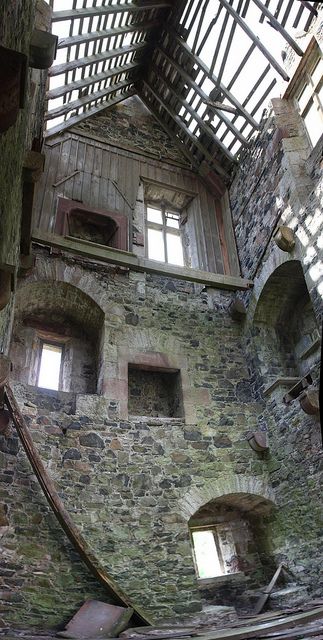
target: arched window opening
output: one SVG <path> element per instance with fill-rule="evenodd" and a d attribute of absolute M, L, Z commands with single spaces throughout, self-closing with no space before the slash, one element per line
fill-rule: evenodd
<path fill-rule="evenodd" d="M 84 293 L 75 287 L 62 282 L 50 283 L 41 282 L 32 284 L 18 291 L 14 328 L 11 349 L 11 356 L 13 364 L 13 378 L 24 384 L 57 391 L 94 394 L 99 392 L 103 370 L 102 351 L 104 314 L 97 304 Z"/>
<path fill-rule="evenodd" d="M 233 494 L 218 498 L 201 507 L 188 521 L 192 546 L 192 554 L 200 589 L 204 598 L 216 604 L 244 606 L 243 599 L 245 590 L 256 589 L 265 583 L 272 570 L 272 561 L 268 550 L 270 547 L 267 528 L 267 517 L 272 507 L 272 502 L 259 496 L 247 494 Z"/>

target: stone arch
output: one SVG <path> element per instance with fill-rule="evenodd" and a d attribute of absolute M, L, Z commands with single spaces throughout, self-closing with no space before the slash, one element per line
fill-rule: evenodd
<path fill-rule="evenodd" d="M 100 306 L 86 293 L 74 285 L 61 281 L 47 279 L 25 282 L 17 289 L 14 326 L 11 350 L 15 365 L 13 377 L 26 384 L 37 384 L 36 370 L 39 365 L 41 354 L 41 344 L 48 342 L 62 344 L 62 378 L 59 389 L 65 391 L 73 391 L 77 393 L 99 393 L 103 371 L 104 312 Z"/>
<path fill-rule="evenodd" d="M 248 476 L 232 475 L 209 481 L 201 486 L 196 486 L 186 493 L 179 501 L 179 510 L 184 519 L 187 521 L 204 505 L 212 501 L 225 499 L 231 502 L 234 495 L 239 501 L 240 509 L 251 510 L 266 513 L 275 505 L 275 499 L 273 491 L 265 480 L 256 476 Z"/>
<path fill-rule="evenodd" d="M 289 259 L 281 262 L 271 273 L 258 292 L 257 304 L 254 309 L 252 330 L 257 347 L 258 357 L 263 374 L 273 376 L 295 376 L 304 375 L 314 363 L 317 355 L 303 356 L 318 336 L 316 336 L 318 330 L 313 307 L 305 279 L 301 262 L 294 259 Z"/>

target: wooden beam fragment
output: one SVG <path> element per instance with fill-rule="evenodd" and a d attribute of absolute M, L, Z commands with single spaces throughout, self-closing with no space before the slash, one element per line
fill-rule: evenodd
<path fill-rule="evenodd" d="M 289 76 L 263 44 L 261 40 L 256 36 L 246 23 L 239 15 L 227 0 L 219 0 L 223 7 L 232 15 L 234 19 L 245 32 L 267 59 L 274 68 L 285 81 L 289 81 Z"/>
<path fill-rule="evenodd" d="M 260 130 L 260 126 L 256 121 L 236 98 L 226 87 L 222 82 L 218 82 L 218 78 L 213 74 L 211 78 L 210 78 L 215 85 L 218 86 L 221 91 L 227 98 L 237 109 L 242 116 L 249 122 L 254 129 Z M 193 54 L 190 48 L 187 44 L 183 39 L 179 37 L 175 30 L 170 26 L 167 31 L 170 35 L 172 40 L 178 44 L 191 58 L 198 67 L 207 75 L 209 75 L 209 70 L 206 64 L 198 57 Z"/>
<path fill-rule="evenodd" d="M 281 24 L 261 1 L 262 0 L 252 0 L 261 11 L 269 20 L 272 25 L 284 38 L 293 49 L 301 58 L 303 54 L 302 48 L 301 50 L 300 46 L 296 42 L 284 28 Z"/>
<path fill-rule="evenodd" d="M 152 21 L 147 23 L 132 23 L 124 26 L 108 29 L 104 31 L 98 31 L 83 33 L 60 39 L 57 48 L 60 49 L 88 42 L 92 42 L 103 39 L 116 37 L 120 35 L 124 35 L 129 33 L 147 31 L 159 25 L 157 21 Z"/>
<path fill-rule="evenodd" d="M 229 290 L 246 290 L 254 286 L 251 281 L 235 276 L 231 276 L 171 265 L 139 257 L 132 253 L 101 245 L 69 236 L 66 237 L 39 231 L 34 229 L 32 238 L 33 242 L 39 244 L 60 249 L 64 252 L 70 252 L 97 261 L 124 267 L 129 268 L 135 271 L 149 273 L 166 276 L 176 279 L 187 281 L 200 283 L 210 287 Z"/>
<path fill-rule="evenodd" d="M 146 81 L 142 81 L 143 86 L 147 88 L 157 101 L 165 110 L 177 124 L 179 128 L 183 131 L 193 144 L 212 165 L 217 172 L 222 176 L 228 180 L 229 180 L 229 176 L 223 168 L 219 163 L 201 143 L 198 138 L 194 136 L 186 126 L 182 119 L 173 111 L 170 107 L 153 89 Z"/>
<path fill-rule="evenodd" d="M 74 101 L 68 102 L 61 106 L 53 109 L 47 112 L 45 119 L 48 120 L 53 119 L 57 117 L 66 115 L 67 113 L 78 109 L 92 102 L 101 98 L 107 98 L 111 94 L 113 94 L 120 90 L 127 88 L 129 85 L 133 84 L 134 80 L 132 79 L 128 79 L 123 81 L 116 84 L 113 84 L 101 90 L 82 97 Z"/>
<path fill-rule="evenodd" d="M 83 8 L 79 8 L 53 12 L 52 21 L 53 22 L 63 21 L 72 19 L 83 19 L 89 17 L 93 17 L 102 15 L 105 16 L 112 14 L 123 13 L 135 13 L 137 14 L 146 11 L 157 9 L 171 8 L 171 2 L 162 2 L 152 2 L 139 5 L 132 3 L 127 3 L 111 5 Z"/>
<path fill-rule="evenodd" d="M 62 131 L 71 127 L 89 117 L 105 109 L 122 101 L 131 96 L 135 94 L 135 90 L 131 88 L 123 93 L 96 106 L 91 108 L 85 112 L 71 117 L 63 122 L 47 130 L 44 134 L 44 138 L 47 138 L 62 132 Z"/>
<path fill-rule="evenodd" d="M 111 49 L 97 54 L 77 59 L 51 67 L 48 72 L 49 76 L 55 76 L 60 75 L 72 70 L 90 65 L 98 64 L 100 62 L 104 62 L 111 59 L 116 58 L 141 51 L 147 47 L 147 42 L 144 41 L 115 49 Z"/>

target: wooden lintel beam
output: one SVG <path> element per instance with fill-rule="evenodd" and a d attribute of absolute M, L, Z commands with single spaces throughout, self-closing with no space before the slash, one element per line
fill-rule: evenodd
<path fill-rule="evenodd" d="M 89 103 L 99 99 L 104 98 L 117 91 L 125 88 L 134 82 L 133 79 L 127 79 L 123 81 L 112 85 L 101 90 L 82 97 L 76 100 L 67 103 L 48 112 L 46 115 L 45 119 L 48 120 L 58 117 L 63 116 L 69 112 L 80 108 L 85 106 Z"/>
<path fill-rule="evenodd" d="M 157 66 L 153 64 L 152 67 L 157 75 L 159 74 L 160 80 L 175 97 L 180 103 L 192 116 L 194 120 L 198 123 L 200 128 L 219 146 L 222 152 L 233 163 L 237 162 L 233 155 L 225 146 L 215 135 L 210 126 L 201 118 L 196 110 L 184 99 L 178 94 L 176 92 L 171 84 L 167 80 L 164 75 L 161 75 L 161 70 Z"/>
<path fill-rule="evenodd" d="M 89 18 L 102 15 L 105 16 L 112 14 L 123 13 L 138 13 L 155 9 L 160 9 L 171 8 L 171 2 L 152 2 L 150 3 L 146 3 L 142 5 L 138 5 L 131 3 L 118 4 L 106 6 L 106 5 L 97 7 L 79 8 L 53 12 L 52 21 L 53 22 L 63 21 L 71 19 L 82 19 L 89 17 Z"/>
<path fill-rule="evenodd" d="M 301 57 L 303 56 L 303 51 L 295 41 L 280 23 L 263 3 L 259 0 L 252 0 L 261 11 L 269 20 L 271 24 L 284 38 L 297 54 Z"/>
<path fill-rule="evenodd" d="M 251 40 L 255 43 L 258 48 L 263 54 L 274 68 L 285 81 L 289 81 L 289 76 L 263 44 L 261 40 L 256 36 L 246 23 L 239 15 L 227 0 L 218 0 L 221 4 L 232 16 L 237 23 L 245 32 Z"/>
<path fill-rule="evenodd" d="M 102 31 L 97 31 L 75 35 L 68 37 L 59 39 L 58 46 L 57 48 L 60 49 L 89 42 L 100 40 L 107 38 L 112 38 L 120 35 L 124 35 L 129 33 L 146 31 L 152 29 L 158 25 L 157 20 L 145 23 L 133 23 L 123 26 L 109 29 Z"/>
<path fill-rule="evenodd" d="M 78 68 L 81 68 L 85 66 L 92 65 L 111 59 L 116 58 L 140 51 L 147 47 L 147 42 L 140 42 L 129 46 L 121 47 L 90 56 L 87 56 L 83 58 L 77 59 L 51 67 L 48 72 L 49 76 L 56 76 Z"/>
<path fill-rule="evenodd" d="M 86 111 L 71 117 L 67 120 L 51 128 L 44 133 L 44 138 L 48 138 L 60 133 L 66 129 L 70 128 L 84 120 L 89 117 L 107 108 L 120 102 L 133 95 L 134 95 L 135 91 L 132 87 L 131 89 L 120 94 L 114 98 L 112 98 Z"/>
<path fill-rule="evenodd" d="M 118 75 L 124 73 L 130 72 L 138 67 L 138 63 L 134 62 L 118 67 L 114 67 L 99 74 L 89 76 L 85 78 L 69 83 L 69 84 L 60 86 L 54 89 L 50 90 L 46 93 L 46 99 L 54 99 L 64 95 L 75 90 L 81 90 L 97 82 L 101 82 Z"/>
<path fill-rule="evenodd" d="M 170 57 L 166 50 L 162 47 L 158 47 L 158 51 L 160 51 L 167 60 L 177 71 L 183 78 L 196 92 L 206 104 L 209 98 L 197 83 L 190 76 L 174 59 Z M 246 139 L 230 120 L 222 114 L 217 115 L 220 119 L 232 132 L 240 141 L 244 145 L 248 143 Z M 234 113 L 236 113 L 236 107 L 234 107 Z M 231 110 L 229 106 L 228 111 Z M 225 105 L 223 108 L 225 109 Z M 214 131 L 213 134 L 214 137 Z"/>
<path fill-rule="evenodd" d="M 257 122 L 249 113 L 243 106 L 235 97 L 226 87 L 222 82 L 218 82 L 217 78 L 213 73 L 210 77 L 215 86 L 218 86 L 221 91 L 227 98 L 237 109 L 242 116 L 249 122 L 254 129 L 260 130 L 260 126 Z M 172 38 L 183 50 L 204 73 L 209 77 L 209 70 L 206 64 L 197 56 L 193 54 L 190 48 L 187 44 L 176 32 L 173 28 L 169 27 L 168 32 Z"/>
<path fill-rule="evenodd" d="M 166 276 L 171 278 L 203 284 L 208 287 L 230 290 L 246 290 L 252 287 L 253 283 L 250 281 L 239 277 L 202 271 L 158 262 L 137 256 L 130 252 L 123 251 L 71 237 L 65 237 L 39 231 L 35 229 L 32 236 L 32 241 L 35 243 L 60 249 L 64 252 L 69 252 L 94 260 L 128 268 L 139 272 L 143 272 Z"/>
<path fill-rule="evenodd" d="M 187 137 L 209 162 L 218 173 L 227 180 L 229 180 L 229 176 L 220 164 L 200 142 L 197 137 L 193 135 L 185 124 L 183 120 L 171 109 L 169 105 L 165 103 L 162 99 L 145 80 L 143 84 L 154 97 L 157 102 L 161 105 Z"/>

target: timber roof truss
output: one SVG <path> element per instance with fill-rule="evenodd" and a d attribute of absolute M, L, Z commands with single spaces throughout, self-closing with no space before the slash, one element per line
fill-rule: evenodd
<path fill-rule="evenodd" d="M 59 34 L 58 58 L 49 72 L 50 80 L 48 94 L 47 135 L 52 135 L 137 93 L 196 168 L 205 173 L 212 171 L 226 181 L 240 153 L 258 129 L 262 114 L 279 78 L 288 81 L 288 74 L 283 65 L 286 44 L 296 59 L 303 55 L 303 49 L 295 38 L 295 31 L 307 32 L 323 3 L 293 0 L 64 0 L 64 10 L 55 10 L 62 0 L 50 0 L 53 10 L 53 32 Z"/>

